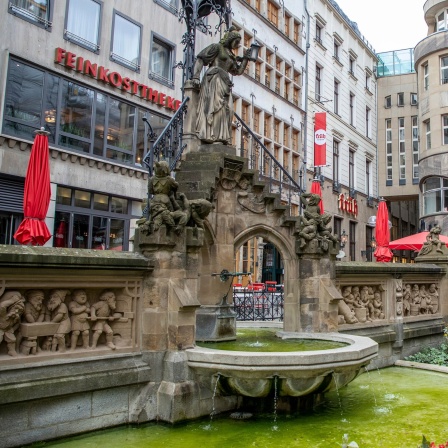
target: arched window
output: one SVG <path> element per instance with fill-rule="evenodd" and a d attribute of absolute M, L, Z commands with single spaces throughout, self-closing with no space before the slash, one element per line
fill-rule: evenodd
<path fill-rule="evenodd" d="M 437 177 L 431 177 L 427 178 L 423 184 L 423 209 L 424 215 L 440 212 L 448 212 L 448 179 Z"/>

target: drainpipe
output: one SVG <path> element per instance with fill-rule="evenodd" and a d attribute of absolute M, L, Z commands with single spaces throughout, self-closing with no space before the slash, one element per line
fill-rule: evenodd
<path fill-rule="evenodd" d="M 304 126 L 304 137 L 303 158 L 303 162 L 302 166 L 304 171 L 303 174 L 303 190 L 306 191 L 307 187 L 307 139 L 308 131 L 307 133 L 308 110 L 308 96 L 309 74 L 309 59 L 310 37 L 310 15 L 307 6 L 307 0 L 304 0 L 304 7 L 307 18 L 306 33 L 306 38 L 305 73 L 306 74 L 305 81 L 305 103 Z"/>

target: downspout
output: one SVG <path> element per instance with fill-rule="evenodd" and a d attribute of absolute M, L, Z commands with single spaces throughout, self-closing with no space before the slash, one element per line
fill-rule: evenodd
<path fill-rule="evenodd" d="M 305 103 L 304 126 L 304 136 L 303 159 L 302 167 L 303 171 L 303 191 L 306 191 L 307 187 L 307 138 L 308 133 L 307 129 L 308 113 L 308 96 L 309 74 L 309 59 L 310 37 L 310 15 L 307 6 L 307 0 L 304 0 L 304 7 L 307 18 L 306 33 L 306 44 L 305 67 Z"/>

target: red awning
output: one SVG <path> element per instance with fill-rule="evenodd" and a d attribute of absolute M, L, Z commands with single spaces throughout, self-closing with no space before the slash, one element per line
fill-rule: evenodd
<path fill-rule="evenodd" d="M 26 175 L 23 206 L 24 214 L 24 219 L 14 235 L 14 238 L 20 243 L 24 245 L 44 245 L 51 238 L 51 234 L 45 222 L 46 214 L 48 210 L 51 195 L 50 184 L 49 153 L 48 140 L 47 131 L 36 131 L 37 134 L 32 148 Z"/>
<path fill-rule="evenodd" d="M 379 203 L 376 219 L 375 234 L 375 238 L 377 246 L 374 255 L 378 262 L 389 262 L 393 259 L 393 254 L 389 247 L 390 239 L 390 234 L 388 212 L 387 206 L 385 201 L 381 200 Z"/>
<path fill-rule="evenodd" d="M 422 232 L 398 239 L 394 241 L 390 242 L 389 247 L 393 250 L 405 250 L 420 251 L 423 245 L 427 241 L 427 237 L 430 233 L 426 231 Z M 448 237 L 443 235 L 439 235 L 439 239 L 444 242 L 448 245 Z"/>

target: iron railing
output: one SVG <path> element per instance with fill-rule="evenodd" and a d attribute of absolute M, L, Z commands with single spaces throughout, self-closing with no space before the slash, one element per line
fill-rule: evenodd
<path fill-rule="evenodd" d="M 283 321 L 284 307 L 284 294 L 282 290 L 277 292 L 259 291 L 252 291 L 245 289 L 234 288 L 233 297 L 233 309 L 236 314 L 236 319 L 239 321 L 275 321 L 273 320 Z"/>
<path fill-rule="evenodd" d="M 237 123 L 237 127 L 242 126 L 242 135 L 240 151 L 240 156 L 248 158 L 248 169 L 259 170 L 259 179 L 265 182 L 268 186 L 270 193 L 278 193 L 282 201 L 286 202 L 290 206 L 294 198 L 298 204 L 302 190 L 299 179 L 295 180 L 291 175 L 265 146 L 241 118 L 234 112 Z"/>
<path fill-rule="evenodd" d="M 144 155 L 143 162 L 147 165 L 149 172 L 149 176 L 151 177 L 153 173 L 153 166 L 156 161 L 164 160 L 168 162 L 171 171 L 174 171 L 177 163 L 179 161 L 186 146 L 182 144 L 183 122 L 187 109 L 186 103 L 189 101 L 189 97 L 185 97 L 180 106 L 145 156 Z"/>

